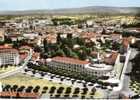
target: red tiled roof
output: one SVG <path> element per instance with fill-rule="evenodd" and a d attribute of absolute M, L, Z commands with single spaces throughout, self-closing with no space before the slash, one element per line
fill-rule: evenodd
<path fill-rule="evenodd" d="M 0 49 L 9 49 L 10 48 L 11 50 L 12 46 L 10 45 L 6 44 L 4 45 L 0 45 Z"/>
<path fill-rule="evenodd" d="M 92 33 L 86 32 L 88 33 L 82 33 L 81 36 L 83 38 L 91 38 L 96 37 L 96 33 Z"/>
<path fill-rule="evenodd" d="M 36 60 L 39 56 L 40 58 L 40 53 L 34 52 L 32 56 L 32 60 Z"/>
<path fill-rule="evenodd" d="M 8 37 L 12 37 L 10 38 L 15 37 L 19 37 L 21 35 L 19 34 L 9 34 Z"/>
<path fill-rule="evenodd" d="M 18 52 L 18 50 L 11 47 L 12 46 L 7 45 L 3 45 L 1 46 L 0 47 L 0 53 L 7 52 Z"/>
<path fill-rule="evenodd" d="M 89 54 L 92 56 L 97 57 L 98 53 L 99 52 L 93 51 Z"/>
<path fill-rule="evenodd" d="M 70 64 L 88 64 L 89 62 L 88 61 L 84 61 L 77 59 L 66 57 L 61 57 L 57 56 L 57 57 L 52 58 L 53 61 L 62 62 Z"/>
<path fill-rule="evenodd" d="M 7 49 L 0 49 L 0 53 L 6 53 L 11 52 L 15 52 L 15 53 L 19 51 L 17 49 L 13 49 L 9 48 Z"/>
<path fill-rule="evenodd" d="M 28 56 L 28 53 L 20 53 L 20 59 L 23 60 Z"/>
<path fill-rule="evenodd" d="M 123 38 L 122 43 L 125 48 L 127 48 L 129 44 L 129 38 Z"/>
<path fill-rule="evenodd" d="M 115 64 L 118 54 L 119 53 L 113 52 L 112 53 L 110 57 L 105 57 L 104 62 L 105 60 L 105 63 L 109 64 L 113 65 L 111 64 Z"/>
<path fill-rule="evenodd" d="M 25 49 L 30 50 L 32 48 L 30 46 L 26 45 L 25 46 L 21 46 L 19 49 Z"/>

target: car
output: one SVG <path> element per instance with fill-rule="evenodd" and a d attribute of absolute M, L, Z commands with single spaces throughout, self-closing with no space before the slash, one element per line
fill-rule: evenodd
<path fill-rule="evenodd" d="M 89 84 L 87 85 L 89 86 L 93 86 L 95 85 L 91 83 Z"/>
<path fill-rule="evenodd" d="M 99 85 L 97 85 L 96 88 L 101 88 L 101 86 Z"/>
<path fill-rule="evenodd" d="M 69 77 L 65 79 L 67 80 L 72 80 L 69 78 Z"/>
<path fill-rule="evenodd" d="M 60 76 L 58 75 L 54 76 L 57 78 L 60 78 Z"/>
<path fill-rule="evenodd" d="M 82 81 L 80 80 L 75 81 L 78 83 L 82 83 Z"/>
<path fill-rule="evenodd" d="M 107 89 L 108 88 L 104 86 L 100 87 L 103 89 Z"/>

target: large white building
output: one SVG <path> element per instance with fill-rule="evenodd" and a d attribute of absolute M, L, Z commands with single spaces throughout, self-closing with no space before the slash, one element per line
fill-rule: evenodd
<path fill-rule="evenodd" d="M 8 47 L 3 47 L 5 46 L 1 47 L 0 48 L 0 66 L 3 65 L 18 65 L 19 63 L 19 55 L 18 50 Z"/>
<path fill-rule="evenodd" d="M 87 61 L 83 61 L 76 59 L 65 57 L 55 57 L 53 58 L 48 60 L 47 63 L 48 67 L 52 69 L 53 70 L 59 69 L 60 70 L 64 70 L 70 72 L 82 73 L 86 73 L 87 75 L 96 76 L 104 76 L 113 69 L 113 66 L 104 64 L 89 64 L 91 63 Z"/>
<path fill-rule="evenodd" d="M 59 69 L 75 72 L 85 72 L 85 66 L 88 66 L 89 62 L 85 61 L 83 61 L 76 59 L 65 57 L 55 57 L 47 61 L 47 64 L 50 68 L 55 69 Z"/>

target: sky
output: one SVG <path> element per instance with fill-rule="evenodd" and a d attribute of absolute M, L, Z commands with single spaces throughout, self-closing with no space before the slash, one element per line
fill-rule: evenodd
<path fill-rule="evenodd" d="M 27 10 L 44 9 L 51 9 L 68 8 L 74 8 L 90 6 L 108 6 L 125 7 L 140 7 L 140 0 L 0 0 L 0 9 L 1 11 L 12 10 Z"/>

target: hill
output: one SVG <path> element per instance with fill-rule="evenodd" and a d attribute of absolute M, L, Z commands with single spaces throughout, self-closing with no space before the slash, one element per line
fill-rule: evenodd
<path fill-rule="evenodd" d="M 46 9 L 42 10 L 33 10 L 17 11 L 0 11 L 0 15 L 25 15 L 40 14 L 50 14 L 54 15 L 61 14 L 108 14 L 112 15 L 116 14 L 114 15 L 119 14 L 127 14 L 136 15 L 140 14 L 140 7 L 112 7 L 96 6 L 90 6 L 90 7 L 74 8 L 59 9 L 47 10 Z"/>

